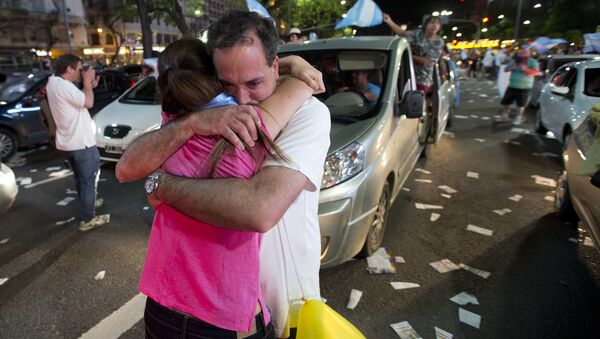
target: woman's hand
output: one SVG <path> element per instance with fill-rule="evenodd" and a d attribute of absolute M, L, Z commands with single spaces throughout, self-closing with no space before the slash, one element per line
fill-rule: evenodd
<path fill-rule="evenodd" d="M 325 86 L 322 77 L 322 73 L 301 57 L 291 55 L 293 56 L 287 56 L 279 59 L 279 66 L 280 74 L 284 74 L 289 73 L 294 77 L 304 82 L 313 89 L 313 93 L 317 94 L 325 92 Z"/>

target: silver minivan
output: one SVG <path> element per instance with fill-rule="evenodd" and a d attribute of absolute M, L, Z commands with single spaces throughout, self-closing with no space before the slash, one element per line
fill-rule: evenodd
<path fill-rule="evenodd" d="M 312 41 L 302 44 L 280 46 L 279 56 L 294 54 L 302 57 L 321 70 L 327 91 L 317 97 L 327 105 L 331 113 L 331 143 L 325 163 L 319 202 L 319 218 L 321 233 L 322 267 L 329 267 L 340 264 L 357 255 L 368 256 L 380 247 L 384 234 L 389 209 L 419 157 L 426 142 L 435 142 L 441 133 L 447 119 L 447 105 L 434 104 L 427 105 L 422 91 L 417 91 L 410 48 L 405 37 L 370 37 L 336 38 Z M 353 87 L 353 74 L 356 70 L 369 73 L 369 82 L 382 89 L 376 101 L 369 101 L 360 91 Z"/>

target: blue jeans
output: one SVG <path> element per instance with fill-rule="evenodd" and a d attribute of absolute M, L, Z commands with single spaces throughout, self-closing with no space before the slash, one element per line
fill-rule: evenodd
<path fill-rule="evenodd" d="M 73 171 L 77 190 L 79 198 L 80 210 L 79 220 L 87 222 L 94 218 L 95 214 L 96 186 L 100 171 L 100 160 L 98 150 L 96 146 L 73 151 L 62 151 L 68 161 L 72 171 Z"/>
<path fill-rule="evenodd" d="M 163 306 L 148 297 L 144 314 L 145 334 L 145 339 L 176 339 L 190 338 L 197 339 L 211 338 L 220 339 L 237 339 L 237 332 L 220 328 L 188 315 Z M 270 322 L 265 328 L 263 315 L 261 311 L 256 317 L 256 333 L 246 337 L 246 339 L 275 339 L 274 329 Z"/>

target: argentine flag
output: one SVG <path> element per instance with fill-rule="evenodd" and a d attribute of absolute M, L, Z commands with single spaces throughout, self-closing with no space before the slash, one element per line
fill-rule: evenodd
<path fill-rule="evenodd" d="M 531 43 L 528 47 L 536 50 L 541 53 L 545 53 L 555 46 L 561 44 L 566 43 L 566 40 L 562 39 L 551 39 L 547 37 L 540 37 L 535 40 L 535 41 Z"/>
<path fill-rule="evenodd" d="M 271 18 L 271 17 L 266 9 L 256 0 L 246 0 L 247 6 L 250 12 L 255 12 L 266 18 Z"/>
<path fill-rule="evenodd" d="M 596 52 L 600 52 L 600 32 L 598 33 L 592 33 L 584 34 L 585 46 L 583 52 L 584 53 Z"/>
<path fill-rule="evenodd" d="M 334 28 L 338 29 L 350 26 L 369 27 L 378 25 L 382 23 L 383 15 L 381 10 L 373 0 L 359 0 L 347 13 L 345 18 L 342 19 Z"/>

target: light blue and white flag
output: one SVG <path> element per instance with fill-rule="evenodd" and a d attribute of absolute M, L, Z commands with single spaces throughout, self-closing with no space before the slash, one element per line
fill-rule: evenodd
<path fill-rule="evenodd" d="M 598 33 L 592 33 L 584 34 L 585 46 L 583 50 L 583 53 L 598 52 L 600 52 L 600 32 Z"/>
<path fill-rule="evenodd" d="M 271 18 L 271 17 L 266 9 L 256 0 L 246 0 L 246 1 L 249 11 L 254 12 L 255 12 L 266 18 Z"/>
<path fill-rule="evenodd" d="M 534 49 L 541 53 L 545 53 L 551 49 L 552 48 L 560 44 L 566 43 L 566 40 L 562 39 L 551 39 L 547 37 L 539 37 L 533 42 L 529 45 L 528 46 L 529 48 Z"/>
<path fill-rule="evenodd" d="M 345 18 L 342 19 L 334 28 L 338 29 L 350 26 L 369 27 L 381 24 L 383 20 L 383 13 L 376 3 L 372 0 L 359 0 L 347 13 Z"/>

